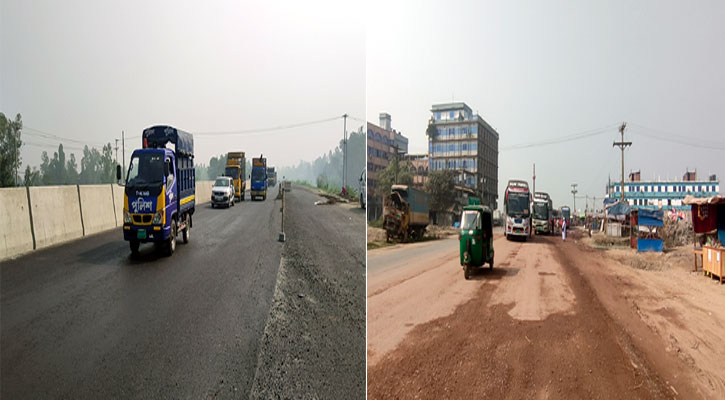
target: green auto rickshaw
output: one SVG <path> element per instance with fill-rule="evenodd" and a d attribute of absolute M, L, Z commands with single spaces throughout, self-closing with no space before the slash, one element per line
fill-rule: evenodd
<path fill-rule="evenodd" d="M 492 270 L 494 263 L 493 234 L 493 223 L 492 212 L 489 207 L 478 205 L 469 205 L 464 207 L 461 220 L 459 237 L 460 259 L 461 266 L 463 267 L 465 280 L 469 278 L 474 269 L 483 266 L 486 262 Z"/>

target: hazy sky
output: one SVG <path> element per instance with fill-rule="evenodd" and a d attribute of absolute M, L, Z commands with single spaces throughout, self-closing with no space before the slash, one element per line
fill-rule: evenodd
<path fill-rule="evenodd" d="M 603 196 L 608 175 L 620 180 L 620 151 L 612 147 L 612 142 L 619 139 L 618 124 L 628 121 L 625 139 L 635 142 L 625 153 L 625 170 L 641 170 L 643 179 L 681 177 L 686 168 L 696 169 L 700 178 L 715 172 L 722 181 L 725 175 L 725 1 L 676 2 L 672 1 L 527 1 L 450 1 L 446 2 L 418 1 L 393 2 L 376 0 L 367 5 L 366 76 L 368 120 L 377 124 L 380 111 L 392 114 L 392 126 L 410 139 L 410 152 L 427 152 L 425 130 L 433 103 L 463 101 L 499 131 L 499 199 L 509 178 L 523 178 L 531 182 L 532 164 L 536 163 L 536 189 L 551 193 L 555 205 L 572 204 L 571 183 L 578 183 L 579 195 Z M 507 146 L 548 140 L 609 126 L 605 133 L 577 141 L 536 148 L 503 151 Z M 716 150 L 682 145 L 678 142 L 720 147 Z M 585 200 L 577 199 L 577 209 Z"/>
<path fill-rule="evenodd" d="M 51 156 L 59 141 L 42 138 L 33 129 L 91 144 L 114 143 L 124 129 L 128 138 L 126 160 L 131 150 L 140 147 L 143 128 L 164 123 L 192 132 L 238 131 L 325 119 L 348 113 L 365 120 L 365 32 L 361 6 L 334 1 L 266 1 L 250 2 L 228 1 L 34 1 L 0 0 L 0 111 L 12 117 L 21 112 L 26 127 L 24 140 L 43 146 L 23 146 L 23 164 L 39 165 L 41 150 L 48 150 Z M 246 151 L 248 155 L 266 154 L 270 164 L 281 166 L 315 158 L 336 146 L 343 135 L 343 119 L 274 133 L 230 136 L 195 136 L 197 162 L 208 163 L 210 156 L 236 150 Z M 363 122 L 348 120 L 348 130 L 356 129 Z M 83 144 L 66 142 L 64 146 L 82 148 Z"/>

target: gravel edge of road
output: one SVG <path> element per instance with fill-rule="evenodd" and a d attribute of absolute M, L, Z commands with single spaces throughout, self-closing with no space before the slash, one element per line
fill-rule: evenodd
<path fill-rule="evenodd" d="M 260 382 L 259 373 L 263 358 L 270 359 L 267 348 L 264 344 L 270 341 L 272 336 L 271 327 L 275 322 L 273 319 L 279 319 L 283 314 L 284 299 L 284 294 L 280 288 L 280 282 L 286 278 L 285 266 L 287 261 L 283 255 L 281 257 L 276 279 L 272 302 L 264 327 L 263 333 L 261 338 L 257 355 L 255 371 L 251 387 L 248 398 L 252 399 L 263 398 L 264 390 L 260 391 Z"/>

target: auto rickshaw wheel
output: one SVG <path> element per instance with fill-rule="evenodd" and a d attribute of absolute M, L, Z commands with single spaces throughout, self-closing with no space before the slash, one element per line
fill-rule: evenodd
<path fill-rule="evenodd" d="M 465 280 L 469 280 L 472 272 L 472 266 L 471 268 L 470 264 L 465 264 L 463 270 L 464 268 L 464 276 Z"/>

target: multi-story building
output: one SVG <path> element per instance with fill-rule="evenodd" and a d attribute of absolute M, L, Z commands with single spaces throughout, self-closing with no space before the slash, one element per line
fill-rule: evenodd
<path fill-rule="evenodd" d="M 405 155 L 408 150 L 408 139 L 400 133 L 391 128 L 391 116 L 386 113 L 380 113 L 380 126 L 367 122 L 367 199 L 368 219 L 373 220 L 378 219 L 382 214 L 382 196 L 376 192 L 377 182 L 379 173 L 387 167 L 397 152 L 399 156 Z"/>
<path fill-rule="evenodd" d="M 707 180 L 697 180 L 695 172 L 688 171 L 683 176 L 683 180 L 657 180 L 643 181 L 639 170 L 629 174 L 629 181 L 624 183 L 624 198 L 634 210 L 643 208 L 650 209 L 666 209 L 689 210 L 690 206 L 681 203 L 688 194 L 696 197 L 707 197 L 719 194 L 720 188 L 716 175 L 710 175 Z M 607 197 L 616 200 L 621 199 L 621 182 L 610 182 L 607 189 Z"/>
<path fill-rule="evenodd" d="M 423 190 L 427 181 L 429 168 L 429 160 L 427 154 L 410 154 L 404 157 L 403 161 L 411 161 L 410 174 L 413 179 L 413 186 L 418 189 Z"/>
<path fill-rule="evenodd" d="M 498 196 L 498 147 L 499 133 L 480 116 L 473 113 L 469 106 L 461 102 L 432 105 L 432 116 L 429 123 L 435 126 L 437 132 L 433 137 L 429 137 L 429 171 L 433 171 L 449 169 L 457 171 L 456 182 L 457 186 L 471 189 L 476 196 L 481 198 L 481 203 L 495 209 Z"/>

